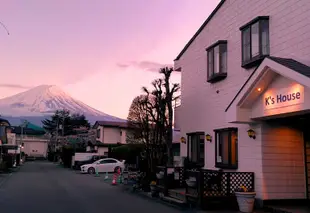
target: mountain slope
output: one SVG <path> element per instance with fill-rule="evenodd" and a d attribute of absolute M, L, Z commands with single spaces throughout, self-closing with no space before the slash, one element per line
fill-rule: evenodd
<path fill-rule="evenodd" d="M 98 120 L 112 120 L 119 121 L 124 119 L 118 118 L 105 113 L 99 111 L 87 105 L 80 101 L 73 98 L 58 87 L 53 85 L 43 85 L 32 88 L 26 91 L 6 98 L 0 99 L 0 113 L 2 117 L 22 117 L 20 116 L 35 117 L 49 116 L 58 110 L 66 109 L 73 113 L 83 113 L 88 119 L 90 118 Z"/>

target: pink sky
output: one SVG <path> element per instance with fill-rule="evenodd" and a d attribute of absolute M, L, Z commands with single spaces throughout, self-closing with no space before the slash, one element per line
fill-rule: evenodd
<path fill-rule="evenodd" d="M 216 6 L 220 0 L 197 0 L 193 1 L 185 0 L 129 0 L 94 0 L 90 1 L 74 0 L 2 0 L 0 7 L 0 21 L 5 24 L 10 33 L 9 37 L 0 25 L 0 88 L 0 98 L 8 96 L 42 84 L 52 84 L 61 87 L 72 96 L 97 109 L 109 114 L 124 118 L 127 117 L 129 107 L 133 98 L 141 93 L 141 86 L 148 86 L 153 79 L 159 77 L 155 70 L 163 64 L 173 64 L 173 60 L 196 31 Z M 180 74 L 173 75 L 173 82 L 180 82 Z"/>

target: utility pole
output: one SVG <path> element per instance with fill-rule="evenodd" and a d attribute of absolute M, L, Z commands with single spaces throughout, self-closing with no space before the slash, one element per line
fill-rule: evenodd
<path fill-rule="evenodd" d="M 54 163 L 56 160 L 56 153 L 58 142 L 58 138 L 59 124 L 59 117 L 57 118 L 56 129 L 56 133 L 54 147 Z"/>

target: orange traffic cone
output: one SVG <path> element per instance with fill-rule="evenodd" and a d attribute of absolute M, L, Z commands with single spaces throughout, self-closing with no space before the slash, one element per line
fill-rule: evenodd
<path fill-rule="evenodd" d="M 113 174 L 112 185 L 116 185 L 116 174 Z"/>

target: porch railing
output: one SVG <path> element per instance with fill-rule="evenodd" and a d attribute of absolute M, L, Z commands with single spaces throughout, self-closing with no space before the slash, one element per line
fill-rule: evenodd
<path fill-rule="evenodd" d="M 186 184 L 186 195 L 190 203 L 195 203 L 199 206 L 204 206 L 208 203 L 208 200 L 212 200 L 221 201 L 221 199 L 226 201 L 230 200 L 233 201 L 234 197 L 234 193 L 241 185 L 253 190 L 255 185 L 254 182 L 254 172 L 222 172 L 215 170 L 211 170 L 199 169 L 197 170 L 186 170 L 186 179 L 191 177 L 196 179 L 196 184 L 191 186 Z"/>
<path fill-rule="evenodd" d="M 222 197 L 233 196 L 236 189 L 237 189 L 241 186 L 244 186 L 249 189 L 254 190 L 254 173 L 252 172 L 222 172 L 211 170 L 201 170 L 202 174 L 202 183 L 199 184 L 203 184 L 204 197 Z"/>
<path fill-rule="evenodd" d="M 168 189 L 179 188 L 185 188 L 186 184 L 185 182 L 186 176 L 184 167 L 171 167 L 161 166 L 157 166 L 157 173 L 161 172 L 164 174 L 164 178 L 162 179 L 157 179 L 157 186 L 162 189 L 162 191 L 166 194 L 168 193 Z"/>
<path fill-rule="evenodd" d="M 199 205 L 203 205 L 210 200 L 214 198 L 219 201 L 222 198 L 227 200 L 228 199 L 234 198 L 234 192 L 242 185 L 249 189 L 255 190 L 254 176 L 254 172 L 222 172 L 217 170 L 197 169 L 188 170 L 184 170 L 184 167 L 178 167 L 170 168 L 163 166 L 157 166 L 157 174 L 161 171 L 164 175 L 163 179 L 158 179 L 157 184 L 161 192 L 163 192 L 166 196 L 168 193 L 168 189 L 175 188 L 185 188 L 187 199 L 188 201 L 197 203 Z M 185 181 L 191 177 L 196 179 L 196 184 L 189 186 Z M 173 174 L 174 178 L 172 182 L 171 172 L 167 170 L 173 170 Z"/>

